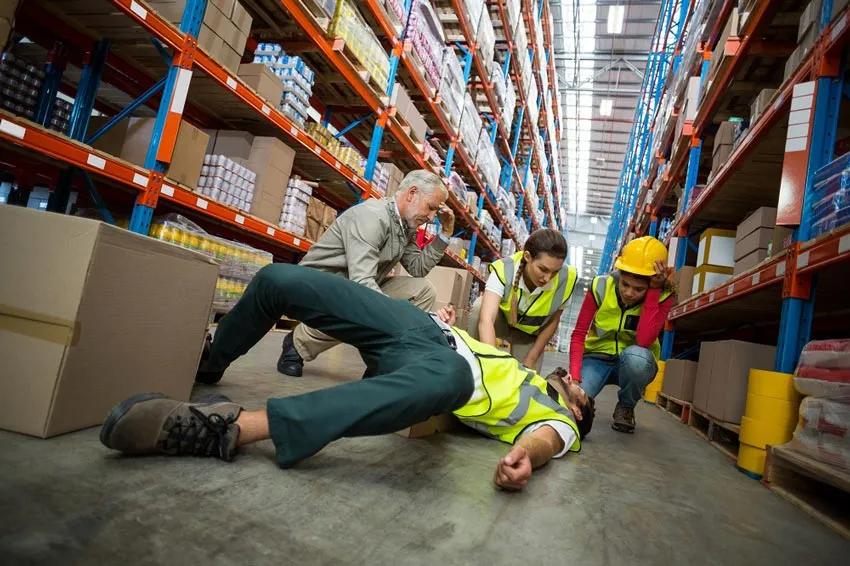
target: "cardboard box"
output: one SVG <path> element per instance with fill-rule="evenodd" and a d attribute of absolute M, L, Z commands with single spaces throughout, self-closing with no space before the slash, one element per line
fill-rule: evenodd
<path fill-rule="evenodd" d="M 728 281 L 733 275 L 733 267 L 722 267 L 710 265 L 703 265 L 695 268 L 692 289 L 692 296 L 714 288 Z"/>
<path fill-rule="evenodd" d="M 762 228 L 773 229 L 775 226 L 777 209 L 770 207 L 761 207 L 748 216 L 737 228 L 735 237 L 738 242 L 742 240 L 757 230 Z"/>
<path fill-rule="evenodd" d="M 797 41 L 799 45 L 800 40 L 803 39 L 807 32 L 814 27 L 816 31 L 818 29 L 822 11 L 822 0 L 812 0 L 803 12 L 799 21 Z"/>
<path fill-rule="evenodd" d="M 680 401 L 691 402 L 694 395 L 694 387 L 696 382 L 698 363 L 684 360 L 670 359 L 666 363 L 662 388 L 662 392 Z"/>
<path fill-rule="evenodd" d="M 210 257 L 96 221 L 13 206 L 1 206 L 0 211 L 0 236 L 6 241 L 26 240 L 27 246 L 8 246 L 4 256 L 4 271 L 15 276 L 0 279 L 0 428 L 40 437 L 47 437 L 100 424 L 112 406 L 135 394 L 154 391 L 185 401 L 189 398 L 204 339 L 219 269 Z"/>
<path fill-rule="evenodd" d="M 756 98 L 751 105 L 750 123 L 752 124 L 756 122 L 758 118 L 765 109 L 777 91 L 777 89 L 763 89 Z"/>
<path fill-rule="evenodd" d="M 425 421 L 396 432 L 396 434 L 409 438 L 419 438 L 429 436 L 441 432 L 446 432 L 455 428 L 459 422 L 457 418 L 451 413 L 444 414 L 431 417 Z"/>
<path fill-rule="evenodd" d="M 734 144 L 735 128 L 735 123 L 730 121 L 724 121 L 719 126 L 714 139 L 714 151 L 717 151 L 718 146 Z"/>
<path fill-rule="evenodd" d="M 0 18 L 4 19 L 10 22 L 14 21 L 15 16 L 19 2 L 18 0 L 5 0 L 2 2 L 0 2 Z"/>
<path fill-rule="evenodd" d="M 715 341 L 708 401 L 706 412 L 711 416 L 723 422 L 740 423 L 745 408 L 750 369 L 773 370 L 776 352 L 775 346 L 764 345 L 734 340 Z"/>
<path fill-rule="evenodd" d="M 695 268 L 691 266 L 684 266 L 675 273 L 674 281 L 677 291 L 677 297 L 679 301 L 689 298 L 693 293 L 693 281 Z"/>
<path fill-rule="evenodd" d="M 129 162 L 143 167 L 152 136 L 155 118 L 127 118 L 118 123 L 94 143 L 93 147 L 109 153 Z M 183 120 L 180 125 L 169 167 L 165 174 L 167 178 L 194 189 L 198 182 L 209 137 L 206 133 Z M 98 117 L 90 120 L 88 132 L 93 133 L 109 119 Z"/>
<path fill-rule="evenodd" d="M 396 108 L 396 114 L 404 120 L 407 121 L 407 115 L 412 104 L 409 96 L 405 88 L 401 84 L 397 83 L 393 89 L 391 97 L 390 105 Z"/>
<path fill-rule="evenodd" d="M 737 262 L 744 257 L 753 253 L 759 250 L 764 250 L 765 256 L 772 240 L 773 234 L 772 228 L 760 228 L 735 243 L 735 261 Z"/>
<path fill-rule="evenodd" d="M 232 130 L 205 130 L 210 137 L 205 153 L 215 155 L 224 155 L 233 160 L 238 159 L 250 159 L 251 150 L 254 140 L 254 135 L 246 131 Z"/>
<path fill-rule="evenodd" d="M 220 60 L 222 50 L 225 44 L 223 39 L 216 34 L 211 28 L 204 24 L 202 24 L 198 36 L 198 46 L 207 52 L 212 57 L 216 60 Z"/>
<path fill-rule="evenodd" d="M 263 98 L 276 106 L 279 104 L 283 93 L 283 82 L 274 73 L 271 69 L 264 64 L 259 63 L 253 64 L 240 64 L 238 68 L 238 75 L 247 85 L 251 87 Z"/>
<path fill-rule="evenodd" d="M 233 19 L 234 6 L 238 4 L 235 0 L 209 0 L 208 4 L 209 3 L 213 4 L 226 16 L 231 19 Z"/>
<path fill-rule="evenodd" d="M 395 165 L 391 163 L 384 163 L 383 166 L 387 170 L 389 177 L 387 186 L 386 197 L 393 196 L 397 191 L 400 184 L 403 179 L 404 175 L 400 169 Z"/>
<path fill-rule="evenodd" d="M 800 41 L 798 47 L 791 55 L 787 61 L 785 67 L 784 76 L 784 80 L 787 80 L 798 68 L 813 45 L 818 36 L 818 32 L 812 26 Z"/>
<path fill-rule="evenodd" d="M 701 234 L 699 243 L 696 266 L 709 265 L 733 268 L 734 260 L 735 232 L 731 230 L 713 229 L 708 229 Z"/>
<path fill-rule="evenodd" d="M 768 256 L 768 249 L 758 249 L 736 261 L 735 266 L 733 271 L 733 275 L 737 275 L 748 271 L 763 262 Z"/>
<path fill-rule="evenodd" d="M 426 279 L 433 283 L 436 289 L 436 301 L 443 306 L 450 303 L 459 308 L 463 303 L 462 299 L 466 281 L 465 275 L 472 275 L 466 270 L 437 266 L 428 273 Z M 439 310 L 435 304 L 434 310 Z"/>
<path fill-rule="evenodd" d="M 286 189 L 291 173 L 295 155 L 294 150 L 275 137 L 255 137 L 253 142 L 247 167 L 256 173 L 257 177 L 255 183 L 254 199 L 252 203 L 251 214 L 275 225 L 279 222 Z"/>
<path fill-rule="evenodd" d="M 325 206 L 324 210 L 324 214 L 322 224 L 323 228 L 326 229 L 330 227 L 337 219 L 337 211 L 333 208 L 329 206 Z"/>
<path fill-rule="evenodd" d="M 231 20 L 238 29 L 245 35 L 246 39 L 250 34 L 253 21 L 251 16 L 247 10 L 237 1 L 233 2 L 233 7 L 230 13 Z M 243 51 L 244 49 L 244 43 L 243 45 Z"/>
<path fill-rule="evenodd" d="M 793 229 L 783 226 L 776 226 L 773 230 L 773 234 L 768 251 L 770 257 L 774 257 L 778 255 L 790 246 L 791 240 L 793 233 Z"/>
<path fill-rule="evenodd" d="M 308 240 L 316 241 L 320 238 L 324 231 L 323 222 L 325 213 L 326 205 L 322 202 L 315 198 L 311 198 L 307 210 L 307 222 L 305 236 Z"/>
<path fill-rule="evenodd" d="M 693 122 L 695 119 L 697 114 L 700 89 L 700 77 L 690 77 L 688 81 L 683 108 L 681 115 L 686 122 Z"/>
<path fill-rule="evenodd" d="M 715 342 L 703 342 L 700 347 L 700 351 L 693 397 L 693 407 L 704 412 L 707 411 L 714 358 L 715 346 Z"/>
<path fill-rule="evenodd" d="M 712 156 L 712 172 L 718 171 L 729 159 L 734 150 L 734 146 L 731 144 L 723 144 L 719 146 L 715 145 Z"/>
<path fill-rule="evenodd" d="M 11 21 L 5 18 L 0 18 L 0 51 L 3 51 L 11 35 L 12 25 Z"/>

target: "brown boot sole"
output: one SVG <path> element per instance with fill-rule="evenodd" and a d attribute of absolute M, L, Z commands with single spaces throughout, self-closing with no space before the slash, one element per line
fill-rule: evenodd
<path fill-rule="evenodd" d="M 612 423 L 611 427 L 616 431 L 623 433 L 634 433 L 635 426 L 623 423 Z"/>

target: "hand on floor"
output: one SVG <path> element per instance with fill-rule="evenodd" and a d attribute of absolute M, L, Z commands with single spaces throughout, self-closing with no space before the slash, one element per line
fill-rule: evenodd
<path fill-rule="evenodd" d="M 516 445 L 512 448 L 508 455 L 501 459 L 496 469 L 494 476 L 494 480 L 495 485 L 503 489 L 513 491 L 520 490 L 528 481 L 532 473 L 532 465 L 527 451 L 524 447 Z"/>

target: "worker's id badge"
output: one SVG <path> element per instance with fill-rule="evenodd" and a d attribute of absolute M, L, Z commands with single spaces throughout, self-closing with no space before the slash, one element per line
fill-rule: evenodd
<path fill-rule="evenodd" d="M 625 319 L 623 329 L 631 331 L 637 331 L 639 319 L 639 315 L 627 315 Z"/>

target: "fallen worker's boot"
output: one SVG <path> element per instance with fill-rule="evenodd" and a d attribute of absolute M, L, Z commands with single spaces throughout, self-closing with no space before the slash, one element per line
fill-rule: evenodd
<path fill-rule="evenodd" d="M 277 363 L 277 370 L 281 373 L 289 376 L 296 377 L 302 376 L 303 372 L 304 363 L 303 359 L 296 350 L 293 337 L 294 333 L 289 333 L 285 338 L 283 342 L 281 355 Z"/>
<path fill-rule="evenodd" d="M 618 432 L 629 433 L 633 433 L 636 426 L 634 414 L 634 408 L 623 407 L 618 403 L 615 408 L 613 415 L 613 419 L 612 428 Z"/>
<path fill-rule="evenodd" d="M 203 384 L 217 384 L 222 378 L 225 370 L 211 370 L 209 363 L 212 339 L 211 335 L 207 332 L 205 339 L 201 357 L 198 369 L 196 373 L 195 382 Z"/>
<path fill-rule="evenodd" d="M 116 405 L 107 415 L 100 434 L 100 440 L 106 447 L 128 454 L 152 454 L 213 456 L 230 462 L 236 454 L 239 427 L 235 422 L 243 408 L 223 396 L 207 397 L 211 402 L 181 402 L 168 398 L 160 393 L 144 393 L 132 397 Z"/>

